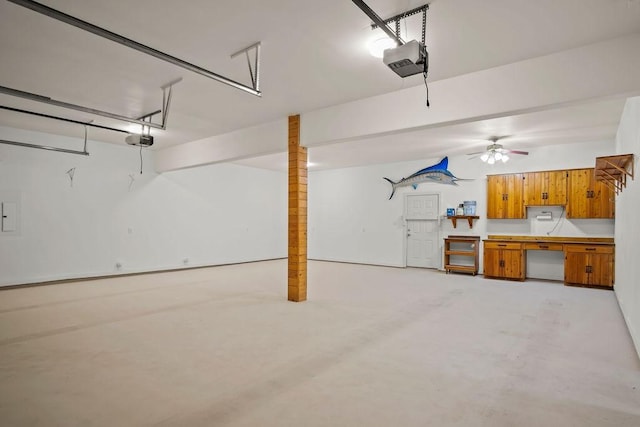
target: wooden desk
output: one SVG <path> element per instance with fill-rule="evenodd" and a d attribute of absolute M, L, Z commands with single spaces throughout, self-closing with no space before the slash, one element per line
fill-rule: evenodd
<path fill-rule="evenodd" d="M 483 272 L 485 277 L 524 281 L 526 276 L 526 250 L 548 250 L 564 252 L 564 285 L 572 285 L 613 289 L 614 280 L 614 238 L 604 238 L 541 236 L 512 236 L 490 235 L 484 241 L 484 265 Z"/>

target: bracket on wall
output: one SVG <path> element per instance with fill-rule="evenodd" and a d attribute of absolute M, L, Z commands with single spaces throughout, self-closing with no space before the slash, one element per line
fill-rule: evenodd
<path fill-rule="evenodd" d="M 634 177 L 634 154 L 626 154 L 622 155 L 619 155 L 596 157 L 595 171 L 594 171 L 596 180 L 604 182 L 608 186 L 617 194 L 623 190 L 626 186 L 627 176 L 630 176 L 633 181 Z"/>
<path fill-rule="evenodd" d="M 467 215 L 456 215 L 454 216 L 447 216 L 447 219 L 450 219 L 452 222 L 453 228 L 457 228 L 457 219 L 467 219 L 469 226 L 470 229 L 473 228 L 473 220 L 475 219 L 479 219 L 479 216 Z"/>

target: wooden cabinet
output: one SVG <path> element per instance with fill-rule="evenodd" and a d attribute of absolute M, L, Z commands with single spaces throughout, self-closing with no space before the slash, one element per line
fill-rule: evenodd
<path fill-rule="evenodd" d="M 614 247 L 605 245 L 565 245 L 565 259 L 564 272 L 566 284 L 613 287 L 614 279 Z"/>
<path fill-rule="evenodd" d="M 487 218 L 492 219 L 520 219 L 525 218 L 525 213 L 522 196 L 523 186 L 523 174 L 507 174 L 505 175 L 491 175 L 487 176 Z"/>
<path fill-rule="evenodd" d="M 615 214 L 615 207 L 614 192 L 605 183 L 596 180 L 593 168 L 569 170 L 568 188 L 567 218 L 577 219 L 586 218 L 614 218 Z"/>
<path fill-rule="evenodd" d="M 454 271 L 471 273 L 475 276 L 478 272 L 479 266 L 479 250 L 480 236 L 450 236 L 444 239 L 444 266 L 447 273 Z"/>
<path fill-rule="evenodd" d="M 484 258 L 483 273 L 485 277 L 499 278 L 515 280 L 525 280 L 525 257 L 526 252 L 523 250 L 522 243 L 510 242 L 492 242 L 484 241 Z"/>
<path fill-rule="evenodd" d="M 615 268 L 614 243 L 613 238 L 550 237 L 546 236 L 509 236 L 489 235 L 487 240 L 484 240 L 484 264 L 483 268 L 485 277 L 509 279 L 514 280 L 524 280 L 526 276 L 526 254 L 528 250 L 563 251 L 564 257 L 564 281 L 566 285 L 590 286 L 612 289 L 615 279 Z"/>
<path fill-rule="evenodd" d="M 556 171 L 532 172 L 524 174 L 523 189 L 524 206 L 536 206 L 563 205 L 567 205 L 567 171 L 563 170 Z"/>

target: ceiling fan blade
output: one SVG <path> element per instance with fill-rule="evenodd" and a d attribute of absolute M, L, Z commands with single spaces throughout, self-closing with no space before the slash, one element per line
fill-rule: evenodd
<path fill-rule="evenodd" d="M 467 154 L 471 156 L 467 159 L 470 160 L 475 159 L 479 157 L 483 154 L 485 153 L 483 152 L 479 153 L 471 153 L 474 155 Z"/>
<path fill-rule="evenodd" d="M 474 155 L 478 155 L 483 154 L 487 151 L 486 150 L 484 151 L 470 153 L 466 153 L 466 155 L 470 156 Z"/>
<path fill-rule="evenodd" d="M 505 151 L 512 154 L 528 155 L 529 153 L 525 151 L 513 150 L 503 150 Z"/>

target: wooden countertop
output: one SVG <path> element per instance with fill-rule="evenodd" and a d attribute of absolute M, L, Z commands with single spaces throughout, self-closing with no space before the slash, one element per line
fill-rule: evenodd
<path fill-rule="evenodd" d="M 529 242 L 552 243 L 575 244 L 611 245 L 614 245 L 614 238 L 596 237 L 573 237 L 551 236 L 527 236 L 505 235 L 488 235 L 488 238 L 483 241 L 504 241 L 525 243 Z"/>

